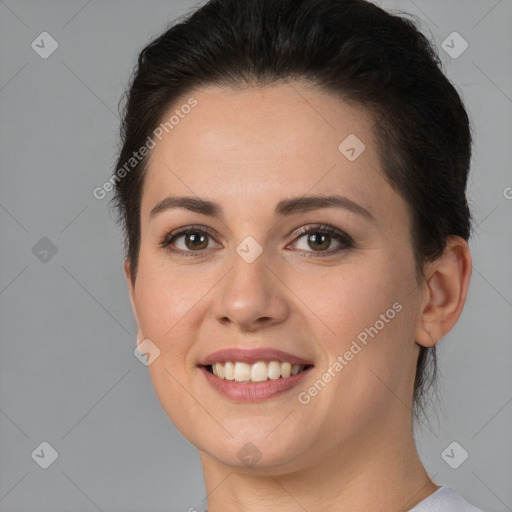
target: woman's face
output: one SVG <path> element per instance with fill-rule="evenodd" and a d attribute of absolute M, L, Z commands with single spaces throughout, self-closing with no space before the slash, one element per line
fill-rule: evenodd
<path fill-rule="evenodd" d="M 148 338 L 161 352 L 148 367 L 159 401 L 176 426 L 201 452 L 201 457 L 241 468 L 255 464 L 279 472 L 315 464 L 333 454 L 362 455 L 376 443 L 395 438 L 398 424 L 409 417 L 418 347 L 414 340 L 420 317 L 423 289 L 416 285 L 408 206 L 384 179 L 369 114 L 319 90 L 297 83 L 240 90 L 209 87 L 191 95 L 198 103 L 152 148 L 141 204 L 141 240 L 137 279 L 130 290 L 139 328 L 139 342 Z M 170 199 L 190 197 L 174 206 Z M 308 199 L 330 197 L 333 201 Z"/>

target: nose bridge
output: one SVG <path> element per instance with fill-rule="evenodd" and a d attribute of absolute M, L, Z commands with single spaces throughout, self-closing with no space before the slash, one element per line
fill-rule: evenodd
<path fill-rule="evenodd" d="M 216 308 L 216 316 L 220 319 L 231 321 L 247 328 L 252 324 L 263 319 L 267 322 L 282 320 L 287 310 L 285 299 L 280 290 L 279 282 L 271 269 L 271 259 L 262 246 L 252 237 L 247 237 L 235 248 L 230 261 L 231 269 L 226 276 Z"/>
<path fill-rule="evenodd" d="M 263 247 L 252 237 L 246 237 L 236 248 L 231 260 L 232 264 L 232 269 L 228 276 L 228 285 L 224 291 L 224 297 L 227 298 L 228 294 L 232 294 L 231 300 L 235 300 L 249 304 L 254 307 L 262 302 L 266 293 L 266 288 L 269 284 L 267 274 L 270 270 L 266 267 L 269 262 L 268 254 L 264 253 Z"/>

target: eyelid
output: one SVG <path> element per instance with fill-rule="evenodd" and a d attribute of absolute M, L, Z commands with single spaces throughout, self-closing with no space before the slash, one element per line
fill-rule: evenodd
<path fill-rule="evenodd" d="M 302 227 L 292 233 L 293 237 L 293 241 L 305 234 L 316 231 L 320 232 L 335 236 L 343 240 L 347 245 L 354 243 L 353 239 L 347 233 L 328 224 L 317 223 L 313 223 Z"/>
<path fill-rule="evenodd" d="M 165 247 L 169 244 L 172 239 L 185 234 L 196 231 L 203 232 L 207 234 L 212 238 L 216 240 L 217 234 L 214 230 L 206 226 L 200 225 L 189 225 L 175 230 L 165 235 L 163 239 L 159 244 L 160 246 Z M 202 251 L 193 251 L 199 253 Z"/>

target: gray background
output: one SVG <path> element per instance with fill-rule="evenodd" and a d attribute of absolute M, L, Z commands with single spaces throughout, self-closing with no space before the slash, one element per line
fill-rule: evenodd
<path fill-rule="evenodd" d="M 173 427 L 156 398 L 146 367 L 134 357 L 135 329 L 122 270 L 121 237 L 107 208 L 108 199 L 97 201 L 91 193 L 113 172 L 119 121 L 116 108 L 139 51 L 171 21 L 194 6 L 194 1 L 0 1 L 0 151 L 1 173 L 0 204 L 1 251 L 0 266 L 0 512 L 184 511 L 199 505 L 205 494 L 198 454 Z M 509 61 L 512 53 L 512 0 L 434 1 L 380 1 L 385 8 L 404 10 L 420 17 L 423 29 L 437 44 L 448 76 L 455 82 L 466 103 L 475 127 L 476 142 L 469 193 L 477 226 L 471 245 L 475 265 L 467 304 L 459 323 L 440 345 L 442 400 L 430 428 L 422 424 L 417 436 L 421 456 L 436 482 L 456 487 L 471 502 L 488 512 L 512 510 L 512 374 L 511 370 L 512 276 L 510 272 L 512 193 L 511 156 L 512 74 Z M 453 59 L 441 47 L 442 41 L 455 30 L 470 44 L 463 54 Z M 58 459 L 47 469 L 42 469 L 30 455 L 45 440 L 58 452 Z M 453 440 L 469 453 L 468 460 L 453 470 L 440 455 Z M 41 58 L 30 45 L 45 30 L 60 46 L 48 59 Z M 47 240 L 46 236 L 58 250 L 53 256 Z M 452 459 L 464 453 L 456 446 Z"/>

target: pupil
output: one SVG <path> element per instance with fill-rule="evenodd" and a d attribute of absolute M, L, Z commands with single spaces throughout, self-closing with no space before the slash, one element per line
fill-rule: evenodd
<path fill-rule="evenodd" d="M 329 238 L 329 235 L 322 234 L 318 235 L 314 234 L 310 236 L 310 242 L 312 239 L 313 243 L 314 243 L 318 244 L 319 241 L 321 245 L 316 245 L 316 248 L 327 248 L 329 244 L 328 242 L 326 245 L 325 241 Z"/>
<path fill-rule="evenodd" d="M 193 242 L 192 243 L 193 248 L 197 248 L 201 243 L 204 243 L 205 235 L 190 234 L 189 237 L 189 241 Z"/>

